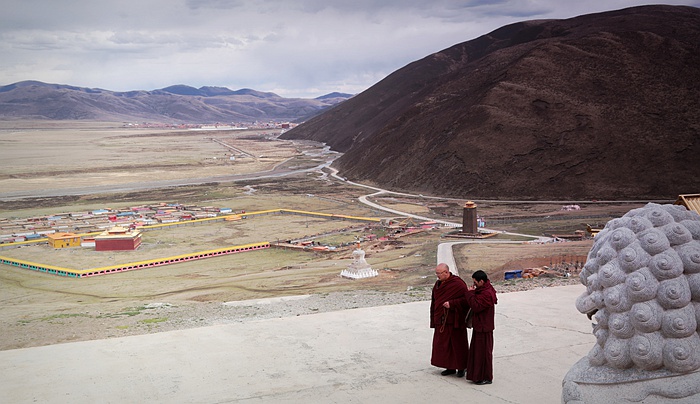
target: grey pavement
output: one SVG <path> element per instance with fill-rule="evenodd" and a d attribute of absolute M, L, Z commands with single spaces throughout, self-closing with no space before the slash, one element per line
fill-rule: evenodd
<path fill-rule="evenodd" d="M 586 289 L 581 285 L 537 289 L 498 295 L 494 358 L 494 381 L 492 385 L 478 386 L 454 376 L 443 377 L 430 363 L 432 330 L 428 328 L 429 301 L 220 325 L 137 336 L 70 343 L 0 352 L 0 400 L 9 403 L 436 403 L 559 403 L 561 399 L 561 382 L 569 368 L 592 348 L 595 342 L 589 319 L 575 310 L 574 301 Z"/>

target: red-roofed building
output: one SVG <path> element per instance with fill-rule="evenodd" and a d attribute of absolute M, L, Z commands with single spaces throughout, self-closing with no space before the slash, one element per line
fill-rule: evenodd
<path fill-rule="evenodd" d="M 141 232 L 137 230 L 130 230 L 120 226 L 116 226 L 111 229 L 102 233 L 95 237 L 95 251 L 127 251 L 137 249 L 141 243 Z"/>

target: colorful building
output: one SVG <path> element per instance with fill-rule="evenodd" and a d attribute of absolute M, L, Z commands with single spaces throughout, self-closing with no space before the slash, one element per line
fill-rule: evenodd
<path fill-rule="evenodd" d="M 125 251 L 137 249 L 141 243 L 141 232 L 137 230 L 130 230 L 120 226 L 116 226 L 108 230 L 95 237 L 95 251 Z"/>
<path fill-rule="evenodd" d="M 86 237 L 82 239 L 81 246 L 87 248 L 94 248 L 95 246 L 95 241 L 94 237 Z"/>
<path fill-rule="evenodd" d="M 48 242 L 51 247 L 56 249 L 61 248 L 77 247 L 81 246 L 81 237 L 73 233 L 59 232 L 47 234 Z"/>

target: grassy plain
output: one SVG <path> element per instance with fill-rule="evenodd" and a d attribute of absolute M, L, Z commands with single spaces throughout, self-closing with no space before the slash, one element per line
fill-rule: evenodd
<path fill-rule="evenodd" d="M 208 131 L 161 129 L 141 129 L 127 128 L 117 125 L 92 125 L 84 124 L 73 126 L 65 124 L 47 125 L 43 127 L 32 126 L 12 127 L 6 122 L 0 122 L 0 159 L 3 163 L 3 169 L 0 175 L 0 188 L 3 194 L 18 192 L 41 194 L 40 190 L 70 190 L 100 186 L 124 187 L 128 184 L 159 181 L 211 178 L 213 182 L 217 177 L 239 175 L 269 170 L 293 156 L 299 156 L 303 148 L 302 144 L 286 141 L 273 140 L 269 137 L 278 133 L 269 130 L 239 131 Z"/>
<path fill-rule="evenodd" d="M 157 202 L 174 202 L 226 207 L 247 212 L 281 208 L 374 217 L 387 216 L 358 202 L 357 197 L 374 192 L 332 179 L 325 172 L 307 171 L 280 177 L 244 177 L 249 174 L 281 167 L 289 170 L 316 167 L 328 159 L 319 145 L 277 140 L 272 130 L 198 132 L 182 130 L 130 129 L 108 123 L 0 122 L 0 158 L 3 168 L 0 178 L 0 218 L 24 218 L 65 212 L 124 207 Z M 432 269 L 436 262 L 436 249 L 449 230 L 436 230 L 396 240 L 363 244 L 368 262 L 381 273 L 378 277 L 355 281 L 338 276 L 351 260 L 350 250 L 326 253 L 281 249 L 268 249 L 173 265 L 82 279 L 64 278 L 0 265 L 0 326 L 6 331 L 0 339 L 0 350 L 102 336 L 95 328 L 124 329 L 122 313 L 156 302 L 185 305 L 293 295 L 362 290 L 393 292 L 429 289 L 433 283 Z M 54 250 L 42 245 L 0 251 L 1 255 L 82 269 L 252 242 L 283 240 L 323 234 L 318 240 L 338 244 L 381 231 L 373 228 L 347 230 L 358 223 L 285 215 L 264 215 L 240 221 L 146 232 L 142 248 L 133 252 L 97 252 L 85 249 Z M 550 231 L 568 234 L 583 227 L 583 222 L 604 222 L 640 205 L 612 205 L 592 204 L 583 208 L 584 215 L 561 211 L 561 204 L 518 204 L 479 202 L 479 214 L 487 218 L 487 227 L 538 235 Z M 506 269 L 538 260 L 545 263 L 564 255 L 586 255 L 591 243 L 587 242 L 545 245 L 471 245 L 455 249 L 459 270 L 485 269 L 496 277 Z M 391 208 L 460 223 L 464 200 L 399 197 L 374 197 L 374 201 Z M 72 335 L 62 331 L 61 324 L 71 329 Z"/>

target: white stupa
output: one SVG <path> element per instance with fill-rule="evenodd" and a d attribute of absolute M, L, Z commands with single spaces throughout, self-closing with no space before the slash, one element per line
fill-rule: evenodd
<path fill-rule="evenodd" d="M 364 257 L 366 253 L 360 247 L 359 241 L 356 247 L 352 254 L 354 261 L 347 266 L 349 267 L 341 272 L 341 276 L 346 278 L 357 279 L 373 277 L 378 275 L 378 271 L 374 270 L 366 261 Z"/>

